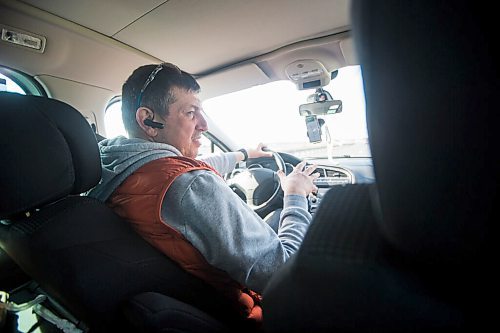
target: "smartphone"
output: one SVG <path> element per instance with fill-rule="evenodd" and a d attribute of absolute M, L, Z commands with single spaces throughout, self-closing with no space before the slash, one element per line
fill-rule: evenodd
<path fill-rule="evenodd" d="M 321 128 L 318 120 L 316 115 L 309 115 L 305 117 L 305 118 L 307 130 L 307 134 L 310 142 L 312 143 L 321 142 Z"/>

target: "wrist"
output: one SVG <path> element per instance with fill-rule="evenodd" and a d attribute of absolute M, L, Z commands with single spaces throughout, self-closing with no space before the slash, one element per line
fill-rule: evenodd
<path fill-rule="evenodd" d="M 248 153 L 246 149 L 239 149 L 238 152 L 241 152 L 243 154 L 243 158 L 242 160 L 243 162 L 247 161 L 249 156 L 248 157 Z"/>
<path fill-rule="evenodd" d="M 307 198 L 301 195 L 297 195 L 292 194 L 288 195 L 285 195 L 283 200 L 284 208 L 288 208 L 292 207 L 301 208 L 305 210 L 309 209 L 308 208 L 308 203 Z"/>
<path fill-rule="evenodd" d="M 307 195 L 306 191 L 299 189 L 291 189 L 284 191 L 284 193 L 285 196 L 294 195 L 303 197 L 307 197 Z"/>

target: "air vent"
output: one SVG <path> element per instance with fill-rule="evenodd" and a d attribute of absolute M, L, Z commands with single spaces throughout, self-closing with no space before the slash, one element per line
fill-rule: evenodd
<path fill-rule="evenodd" d="M 328 187 L 336 185 L 352 184 L 354 179 L 350 176 L 348 172 L 344 172 L 337 169 L 323 168 L 318 168 L 314 171 L 320 173 L 320 178 L 316 179 L 315 184 L 319 187 Z"/>
<path fill-rule="evenodd" d="M 339 178 L 349 178 L 348 175 L 342 172 L 335 170 L 328 170 L 327 168 L 326 173 L 326 177 Z"/>
<path fill-rule="evenodd" d="M 321 168 L 318 168 L 313 172 L 318 173 L 320 174 L 320 177 L 325 177 L 325 169 Z"/>

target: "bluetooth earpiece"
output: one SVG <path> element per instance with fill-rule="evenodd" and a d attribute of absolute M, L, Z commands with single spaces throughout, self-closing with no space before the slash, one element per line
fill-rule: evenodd
<path fill-rule="evenodd" d="M 164 128 L 164 124 L 159 122 L 154 121 L 151 119 L 148 118 L 144 120 L 144 125 L 148 126 L 153 128 L 162 129 Z"/>

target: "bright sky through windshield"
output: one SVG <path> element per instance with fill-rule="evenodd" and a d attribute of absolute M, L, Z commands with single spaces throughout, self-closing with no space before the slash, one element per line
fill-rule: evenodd
<path fill-rule="evenodd" d="M 243 146 L 253 146 L 261 142 L 280 146 L 294 144 L 309 144 L 306 132 L 305 119 L 299 115 L 299 105 L 306 103 L 308 97 L 315 90 L 298 91 L 294 84 L 288 81 L 280 81 L 254 87 L 208 100 L 203 103 L 205 111 L 216 124 L 222 129 L 237 143 Z M 343 103 L 343 112 L 335 115 L 321 116 L 325 120 L 334 142 L 343 143 L 366 141 L 368 137 L 366 127 L 364 91 L 363 90 L 360 66 L 351 66 L 340 69 L 338 76 L 325 87 L 332 95 L 334 99 L 340 99 Z"/>

